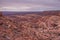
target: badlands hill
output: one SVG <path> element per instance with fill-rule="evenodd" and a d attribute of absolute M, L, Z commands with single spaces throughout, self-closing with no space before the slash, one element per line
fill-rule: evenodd
<path fill-rule="evenodd" d="M 3 16 L 1 11 L 0 13 L 0 40 L 60 40 L 60 11 L 43 11 L 45 12 L 41 12 L 40 16 L 39 13 L 35 14 L 37 13 L 33 14 L 28 14 L 28 13 L 24 15 L 17 15 Z M 42 13 L 43 13 L 43 14 L 42 15 Z M 42 16 L 43 15 L 45 16 Z"/>

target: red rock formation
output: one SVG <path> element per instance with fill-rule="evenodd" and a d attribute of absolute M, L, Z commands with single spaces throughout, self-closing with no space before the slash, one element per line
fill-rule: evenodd
<path fill-rule="evenodd" d="M 24 16 L 20 15 L 21 16 L 17 15 L 9 16 L 5 16 L 1 18 L 0 19 L 0 40 L 60 40 L 60 16 L 54 15 L 52 15 L 48 16 L 50 15 L 46 16 L 36 15 L 38 14 L 34 15 L 36 14 L 31 14 L 29 15 L 22 15 Z"/>

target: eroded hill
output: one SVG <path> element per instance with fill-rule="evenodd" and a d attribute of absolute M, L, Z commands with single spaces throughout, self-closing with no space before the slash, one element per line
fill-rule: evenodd
<path fill-rule="evenodd" d="M 60 40 L 60 16 L 55 15 L 51 15 L 43 16 L 36 14 L 28 14 L 24 15 L 16 15 L 8 16 L 4 16 L 0 17 L 0 40 Z"/>

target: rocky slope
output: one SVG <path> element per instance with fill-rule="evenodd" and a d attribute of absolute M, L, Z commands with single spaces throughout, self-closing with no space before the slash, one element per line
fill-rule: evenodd
<path fill-rule="evenodd" d="M 51 15 L 43 16 L 36 14 L 27 14 L 25 15 L 19 15 L 5 16 L 0 16 L 0 40 L 60 40 L 60 16 L 56 15 Z"/>

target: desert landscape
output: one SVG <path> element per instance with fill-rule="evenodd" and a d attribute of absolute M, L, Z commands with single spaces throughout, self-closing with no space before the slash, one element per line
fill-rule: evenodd
<path fill-rule="evenodd" d="M 24 14 L 20 13 L 22 14 L 14 13 L 16 14 L 12 14 L 8 15 L 10 14 L 5 14 L 2 12 L 0 12 L 0 40 L 60 40 L 60 11 L 45 11 L 41 12 L 27 12 Z"/>

